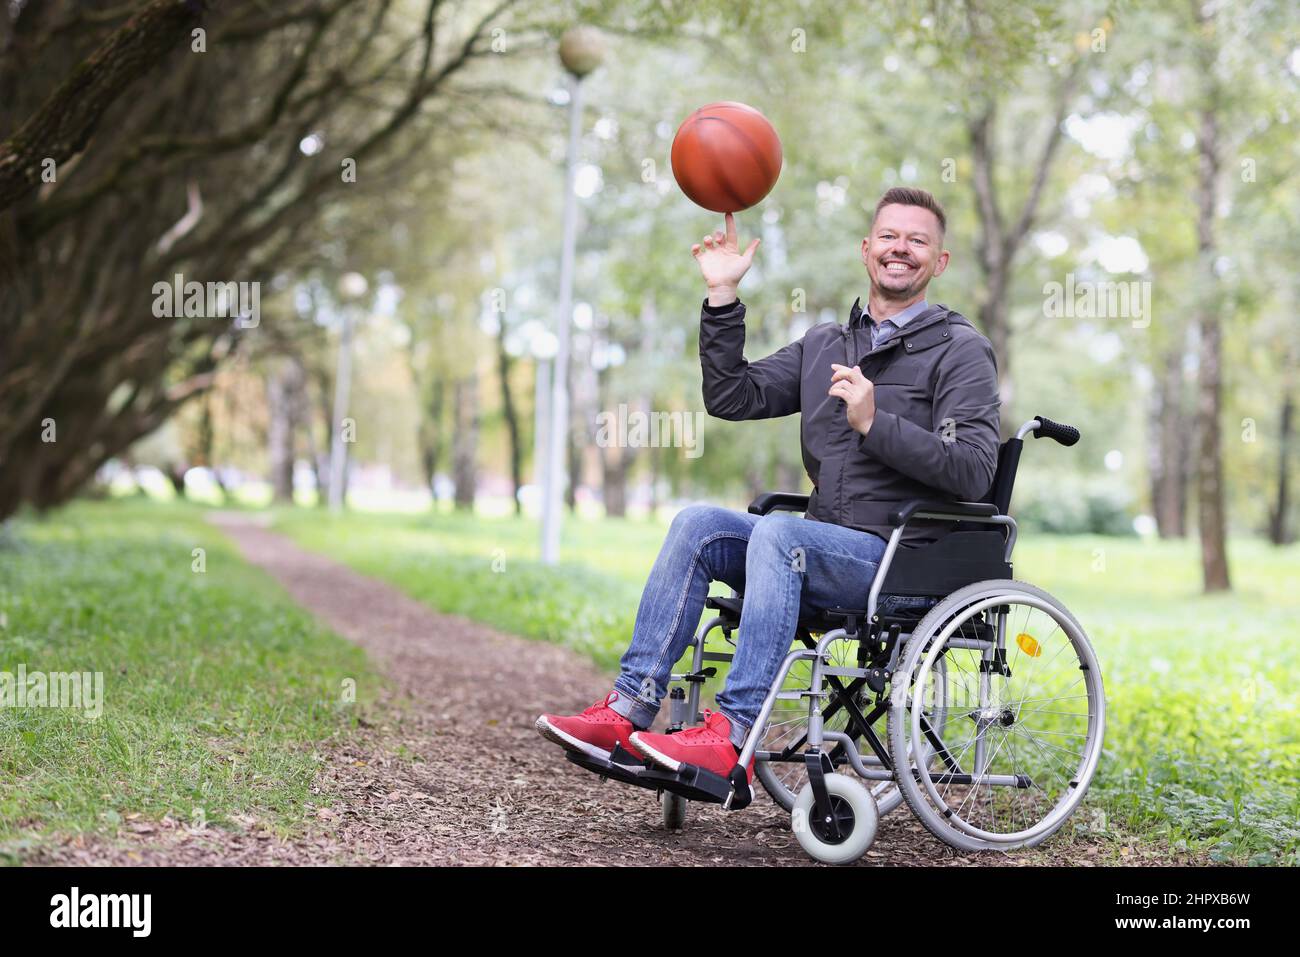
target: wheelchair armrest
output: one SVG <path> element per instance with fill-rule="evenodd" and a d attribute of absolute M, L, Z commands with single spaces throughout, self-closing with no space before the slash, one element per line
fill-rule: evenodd
<path fill-rule="evenodd" d="M 890 512 L 889 517 L 890 525 L 901 526 L 911 519 L 916 513 L 938 513 L 972 519 L 993 517 L 999 514 L 996 505 L 989 503 L 961 502 L 944 502 L 920 500 L 914 500 L 905 503 Z"/>
<path fill-rule="evenodd" d="M 760 515 L 765 515 L 773 511 L 783 511 L 806 512 L 809 502 L 809 496 L 803 494 L 783 492 L 767 492 L 759 495 L 751 503 L 748 508 L 749 513 Z"/>

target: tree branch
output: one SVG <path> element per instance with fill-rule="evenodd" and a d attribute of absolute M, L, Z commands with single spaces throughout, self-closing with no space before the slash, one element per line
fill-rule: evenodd
<path fill-rule="evenodd" d="M 50 158 L 59 164 L 83 150 L 108 107 L 137 80 L 159 64 L 164 54 L 198 21 L 215 0 L 155 0 L 113 34 L 90 56 L 0 148 L 0 212 L 39 186 L 42 162 Z"/>

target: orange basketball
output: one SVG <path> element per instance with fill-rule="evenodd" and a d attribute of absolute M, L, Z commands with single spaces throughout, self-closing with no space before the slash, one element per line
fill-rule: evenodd
<path fill-rule="evenodd" d="M 753 206 L 763 199 L 775 185 L 782 166 L 782 147 L 774 127 L 760 112 L 742 103 L 729 101 L 709 104 L 696 110 L 679 127 L 671 146 L 671 165 L 675 179 L 686 196 L 699 206 L 715 212 L 737 212 Z"/>

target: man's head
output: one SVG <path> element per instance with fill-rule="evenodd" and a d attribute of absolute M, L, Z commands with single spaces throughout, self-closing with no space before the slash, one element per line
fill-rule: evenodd
<path fill-rule="evenodd" d="M 878 202 L 869 234 L 862 242 L 862 257 L 875 292 L 887 300 L 913 301 L 922 295 L 931 278 L 943 273 L 950 257 L 944 246 L 946 219 L 943 209 L 929 192 L 916 188 L 896 187 L 887 191 Z"/>

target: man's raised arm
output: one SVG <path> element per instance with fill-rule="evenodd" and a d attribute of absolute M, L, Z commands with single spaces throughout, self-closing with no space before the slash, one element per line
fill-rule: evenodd
<path fill-rule="evenodd" d="M 800 389 L 802 358 L 802 340 L 796 341 L 753 363 L 747 362 L 744 357 L 745 328 L 744 324 L 745 306 L 737 300 L 728 307 L 714 308 L 705 303 L 701 315 L 699 347 L 703 379 L 703 401 L 709 415 L 728 420 L 758 419 L 784 416 L 800 411 Z"/>
<path fill-rule="evenodd" d="M 802 342 L 793 343 L 762 359 L 749 364 L 744 357 L 745 331 L 745 308 L 737 297 L 738 283 L 749 268 L 760 239 L 754 239 L 742 254 L 739 249 L 733 213 L 725 214 L 725 231 L 716 231 L 691 248 L 709 290 L 702 308 L 699 347 L 703 378 L 703 399 L 708 414 L 728 420 L 767 418 L 792 414 L 800 410 L 800 384 L 802 360 Z"/>

